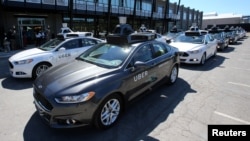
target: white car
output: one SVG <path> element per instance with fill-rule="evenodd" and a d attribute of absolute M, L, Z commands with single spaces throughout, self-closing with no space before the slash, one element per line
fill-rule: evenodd
<path fill-rule="evenodd" d="M 55 66 L 62 65 L 60 64 L 68 63 L 72 61 L 82 53 L 94 45 L 99 43 L 106 42 L 104 41 L 96 38 L 90 37 L 80 37 L 68 38 L 70 37 L 65 38 L 62 36 L 58 36 L 58 37 L 54 39 L 49 41 L 37 48 L 34 48 L 19 52 L 19 53 L 15 54 L 9 58 L 9 67 L 11 76 L 15 77 L 16 78 L 35 78 L 50 67 Z"/>
<path fill-rule="evenodd" d="M 217 52 L 217 47 L 216 49 L 217 44 L 217 40 L 213 38 L 210 34 L 202 34 L 201 31 L 197 30 L 199 31 L 187 31 L 184 33 L 178 36 L 174 41 L 169 44 L 179 49 L 180 55 L 180 59 L 181 63 L 194 64 L 201 64 L 201 65 L 205 64 L 205 61 L 212 56 L 215 56 Z"/>
<path fill-rule="evenodd" d="M 161 42 L 166 43 L 166 41 L 165 37 L 158 33 L 154 33 L 156 34 L 156 40 Z"/>

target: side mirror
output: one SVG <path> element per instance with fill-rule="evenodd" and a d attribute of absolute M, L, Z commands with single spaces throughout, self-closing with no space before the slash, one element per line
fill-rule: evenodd
<path fill-rule="evenodd" d="M 146 67 L 148 65 L 144 62 L 138 61 L 136 61 L 134 65 L 136 67 Z"/>
<path fill-rule="evenodd" d="M 136 61 L 133 66 L 131 70 L 132 72 L 136 70 L 137 69 L 147 67 L 147 64 L 143 62 L 139 61 Z"/>

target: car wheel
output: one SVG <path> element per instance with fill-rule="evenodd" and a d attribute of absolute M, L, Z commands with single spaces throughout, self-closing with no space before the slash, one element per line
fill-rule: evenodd
<path fill-rule="evenodd" d="M 122 108 L 122 101 L 120 96 L 116 94 L 113 94 L 105 99 L 100 105 L 97 110 L 94 119 L 94 124 L 97 129 L 106 129 L 114 125 L 117 121 L 121 114 Z"/>
<path fill-rule="evenodd" d="M 204 65 L 206 61 L 206 54 L 204 53 L 201 58 L 200 65 Z"/>
<path fill-rule="evenodd" d="M 41 64 L 37 64 L 34 68 L 32 72 L 32 78 L 34 79 L 38 77 L 36 76 L 39 76 L 41 74 L 50 67 L 52 66 L 48 63 L 39 63 Z"/>
<path fill-rule="evenodd" d="M 172 69 L 170 74 L 169 77 L 168 84 L 172 85 L 173 84 L 175 83 L 178 77 L 178 67 L 175 65 Z"/>

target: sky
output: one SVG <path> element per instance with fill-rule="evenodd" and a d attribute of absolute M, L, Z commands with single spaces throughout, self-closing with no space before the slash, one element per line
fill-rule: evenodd
<path fill-rule="evenodd" d="M 190 7 L 190 9 L 194 9 L 196 10 L 203 11 L 203 13 L 207 13 L 216 12 L 219 14 L 226 14 L 228 13 L 241 14 L 244 16 L 250 16 L 250 0 L 180 0 L 180 4 L 180 5 L 184 5 L 184 7 Z M 179 0 L 170 0 L 171 3 L 177 2 L 177 5 Z"/>

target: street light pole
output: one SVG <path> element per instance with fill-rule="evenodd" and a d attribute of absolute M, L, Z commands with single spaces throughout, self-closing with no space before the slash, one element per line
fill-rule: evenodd
<path fill-rule="evenodd" d="M 181 0 L 178 1 L 178 2 L 176 14 L 178 16 L 179 9 Z M 175 19 L 175 24 L 176 26 L 177 19 Z"/>

